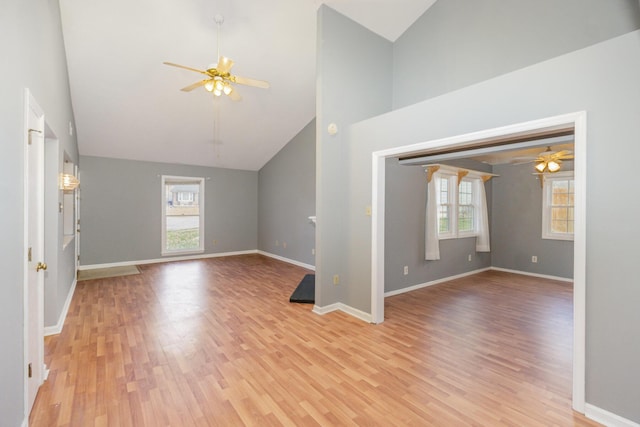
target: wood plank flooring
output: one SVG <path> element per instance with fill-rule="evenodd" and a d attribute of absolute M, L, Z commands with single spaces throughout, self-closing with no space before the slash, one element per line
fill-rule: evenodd
<path fill-rule="evenodd" d="M 386 322 L 372 326 L 338 311 L 322 316 L 311 313 L 312 305 L 288 303 L 289 296 L 307 270 L 259 255 L 249 255 L 141 266 L 139 275 L 79 282 L 61 335 L 46 338 L 46 361 L 50 369 L 49 378 L 41 388 L 30 418 L 31 426 L 379 426 L 551 426 L 588 426 L 597 425 L 571 410 L 572 285 L 500 272 L 488 272 L 385 299 Z"/>

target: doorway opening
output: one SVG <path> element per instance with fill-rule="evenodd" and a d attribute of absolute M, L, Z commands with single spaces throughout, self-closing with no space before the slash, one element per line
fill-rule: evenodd
<path fill-rule="evenodd" d="M 585 328 L 586 258 L 586 112 L 578 112 L 460 135 L 374 152 L 372 156 L 372 229 L 371 313 L 373 323 L 380 323 L 384 321 L 385 223 L 385 167 L 387 158 L 420 156 L 429 153 L 476 149 L 500 142 L 504 144 L 515 141 L 555 132 L 572 132 L 574 136 L 575 157 L 574 162 L 574 177 L 576 185 L 574 221 L 574 256 L 573 273 L 574 283 L 573 302 L 574 312 L 572 405 L 574 410 L 584 413 L 585 409 Z"/>

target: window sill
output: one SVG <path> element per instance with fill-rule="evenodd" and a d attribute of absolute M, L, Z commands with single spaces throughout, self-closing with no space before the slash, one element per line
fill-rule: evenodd
<path fill-rule="evenodd" d="M 543 235 L 541 239 L 550 240 L 569 241 L 573 241 L 575 236 L 571 235 Z"/>
<path fill-rule="evenodd" d="M 195 249 L 197 250 L 177 251 L 163 251 L 161 252 L 161 256 L 176 256 L 187 255 L 200 254 L 204 253 L 204 249 Z"/>

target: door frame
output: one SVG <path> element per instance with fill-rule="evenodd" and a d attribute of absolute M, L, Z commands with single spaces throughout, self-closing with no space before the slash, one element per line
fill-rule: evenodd
<path fill-rule="evenodd" d="M 23 325 L 24 347 L 24 365 L 23 369 L 24 387 L 24 401 L 25 419 L 28 419 L 31 409 L 29 398 L 29 386 L 28 367 L 30 356 L 30 335 L 29 320 L 31 316 L 37 316 L 37 330 L 35 340 L 37 344 L 37 360 L 30 362 L 37 365 L 35 372 L 37 376 L 35 379 L 39 387 L 43 381 L 45 369 L 44 362 L 44 298 L 43 294 L 44 280 L 44 273 L 37 276 L 36 314 L 29 305 L 30 298 L 29 293 L 29 262 L 28 258 L 30 211 L 29 206 L 29 171 L 32 166 L 29 161 L 29 142 L 31 138 L 29 127 L 29 120 L 30 111 L 34 112 L 38 118 L 41 129 L 39 129 L 41 139 L 38 143 L 38 148 L 41 152 L 36 167 L 40 169 L 40 173 L 43 178 L 37 183 L 41 187 L 39 192 L 42 196 L 37 203 L 36 220 L 40 225 L 36 239 L 37 244 L 40 248 L 40 255 L 44 258 L 44 148 L 47 127 L 45 119 L 44 112 L 32 95 L 29 89 L 25 87 L 24 96 L 24 153 L 23 186 L 24 220 L 23 287 L 23 306 L 24 320 Z"/>
<path fill-rule="evenodd" d="M 429 149 L 464 146 L 470 148 L 492 139 L 533 134 L 547 130 L 574 129 L 574 160 L 575 200 L 574 227 L 573 304 L 573 374 L 572 403 L 573 409 L 581 413 L 585 413 L 586 327 L 586 201 L 587 169 L 586 165 L 587 131 L 587 115 L 585 111 L 572 113 L 449 137 L 372 152 L 372 201 L 371 306 L 372 323 L 382 323 L 384 319 L 385 205 L 385 160 L 389 158 L 414 155 Z"/>

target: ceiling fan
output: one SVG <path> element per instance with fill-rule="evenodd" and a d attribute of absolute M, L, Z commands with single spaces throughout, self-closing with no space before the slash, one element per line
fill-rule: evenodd
<path fill-rule="evenodd" d="M 211 64 L 204 70 L 194 68 L 170 62 L 162 62 L 166 65 L 176 67 L 203 74 L 207 78 L 180 89 L 183 91 L 188 92 L 200 87 L 204 87 L 207 91 L 211 92 L 216 96 L 226 95 L 234 101 L 239 101 L 242 99 L 233 86 L 235 84 L 239 84 L 266 89 L 270 87 L 269 83 L 265 81 L 242 77 L 231 74 L 230 71 L 234 63 L 232 60 L 219 54 L 220 27 L 224 20 L 223 15 L 216 15 L 214 19 L 218 27 L 218 35 L 217 39 L 218 49 L 218 60 L 217 64 Z"/>
<path fill-rule="evenodd" d="M 559 171 L 564 160 L 570 160 L 574 158 L 573 152 L 569 150 L 553 151 L 549 145 L 545 151 L 541 153 L 536 157 L 532 158 L 528 158 L 524 161 L 520 161 L 514 164 L 521 164 L 535 162 L 534 168 L 535 168 L 537 172 L 541 174 L 547 172 L 553 173 Z M 513 160 L 524 160 L 523 158 Z"/>

